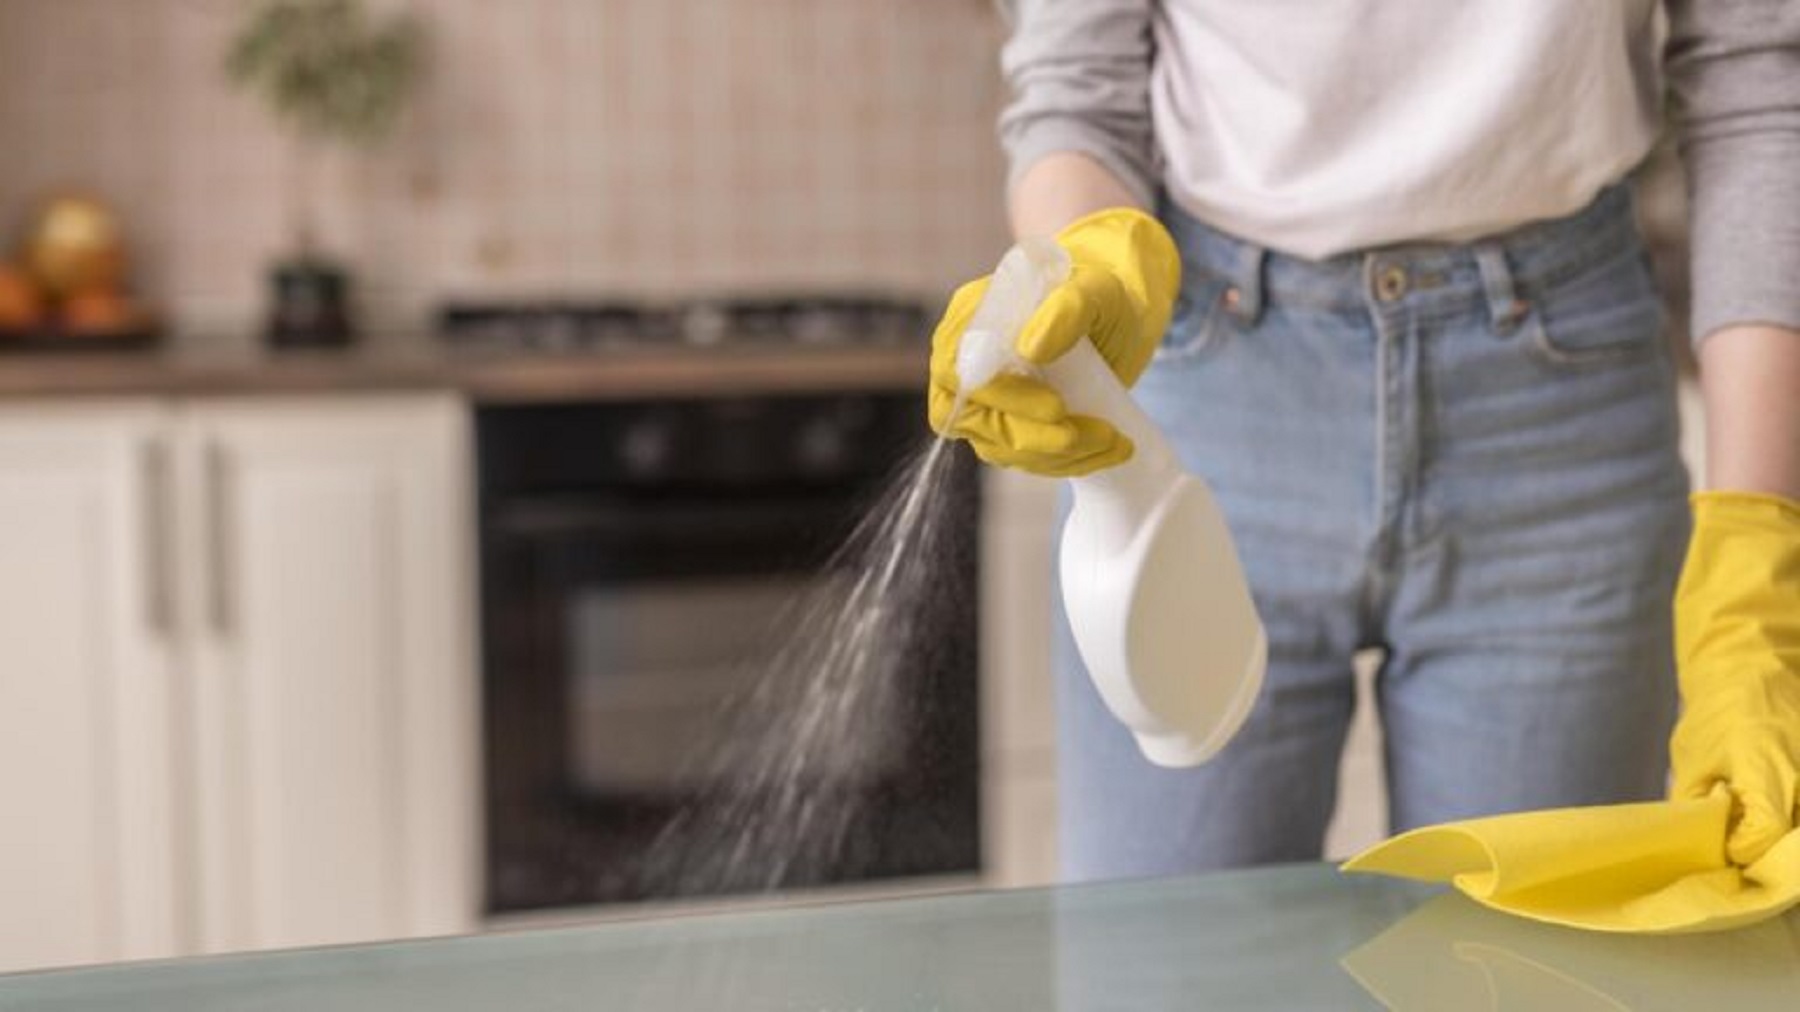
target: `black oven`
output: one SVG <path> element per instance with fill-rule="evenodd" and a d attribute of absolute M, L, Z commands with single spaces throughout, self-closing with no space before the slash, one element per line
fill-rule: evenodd
<path fill-rule="evenodd" d="M 683 834 L 681 814 L 718 801 L 703 755 L 746 729 L 730 720 L 728 703 L 743 692 L 783 610 L 821 579 L 822 564 L 923 434 L 923 401 L 911 393 L 842 394 L 488 407 L 478 413 L 485 733 L 486 903 L 490 912 L 661 898 L 731 886 L 677 881 L 654 871 L 682 865 L 681 849 L 718 845 L 707 833 Z M 858 806 L 847 836 L 860 842 L 854 856 L 783 868 L 780 885 L 808 885 L 976 871 L 980 863 L 976 617 L 972 607 L 956 611 L 907 690 L 930 700 L 900 719 L 895 756 L 861 785 L 881 802 Z M 978 513 L 974 467 L 964 460 L 943 507 L 957 512 L 953 524 L 973 539 Z M 972 588 L 975 574 L 964 570 L 955 579 Z M 955 553 L 972 570 L 975 551 Z"/>

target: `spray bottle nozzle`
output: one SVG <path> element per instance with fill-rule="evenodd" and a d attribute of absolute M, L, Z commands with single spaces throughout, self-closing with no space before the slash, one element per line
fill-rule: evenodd
<path fill-rule="evenodd" d="M 1067 278 L 1072 264 L 1065 250 L 1051 239 L 1027 237 L 1008 251 L 991 277 L 988 290 L 966 328 L 958 347 L 956 366 L 959 390 L 965 393 L 985 385 L 1004 371 L 1022 371 L 1027 367 L 1014 348 L 1017 335 L 1052 289 Z"/>

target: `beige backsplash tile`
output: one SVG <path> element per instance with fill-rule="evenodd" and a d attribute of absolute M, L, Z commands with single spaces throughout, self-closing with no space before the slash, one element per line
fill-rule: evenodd
<path fill-rule="evenodd" d="M 1002 95 L 996 56 L 1001 30 L 989 4 L 976 0 L 410 0 L 431 27 L 433 73 L 395 141 L 368 159 L 330 158 L 322 168 L 322 229 L 330 246 L 355 263 L 367 320 L 376 328 L 417 328 L 443 296 L 658 295 L 757 289 L 875 289 L 938 295 L 987 264 L 1003 243 L 1002 168 L 992 129 Z M 296 158 L 259 108 L 227 89 L 219 64 L 237 0 L 0 0 L 0 167 L 0 222 L 12 223 L 35 196 L 62 185 L 96 189 L 126 214 L 142 291 L 190 330 L 250 335 L 261 309 L 263 265 L 282 248 Z"/>

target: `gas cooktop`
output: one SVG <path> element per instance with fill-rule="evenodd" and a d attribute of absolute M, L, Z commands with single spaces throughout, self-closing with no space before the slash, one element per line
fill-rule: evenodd
<path fill-rule="evenodd" d="M 564 352 L 623 350 L 651 347 L 719 347 L 752 344 L 787 344 L 803 346 L 873 346 L 923 343 L 929 336 L 930 315 L 924 304 L 896 299 L 844 297 L 786 297 L 703 300 L 668 303 L 597 302 L 451 302 L 440 309 L 438 330 L 443 342 L 460 349 L 503 351 Z"/>

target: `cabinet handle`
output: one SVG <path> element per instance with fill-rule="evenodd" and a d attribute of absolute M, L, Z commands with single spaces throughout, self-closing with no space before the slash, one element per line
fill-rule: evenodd
<path fill-rule="evenodd" d="M 209 615 L 215 634 L 221 638 L 229 636 L 234 625 L 232 605 L 232 562 L 230 555 L 232 518 L 229 498 L 230 458 L 225 447 L 216 442 L 208 442 L 205 463 L 206 473 L 207 519 L 209 526 Z"/>
<path fill-rule="evenodd" d="M 168 448 L 161 438 L 150 438 L 140 448 L 140 462 L 143 498 L 144 594 L 145 620 L 152 633 L 166 637 L 173 633 L 169 532 L 170 465 Z"/>

